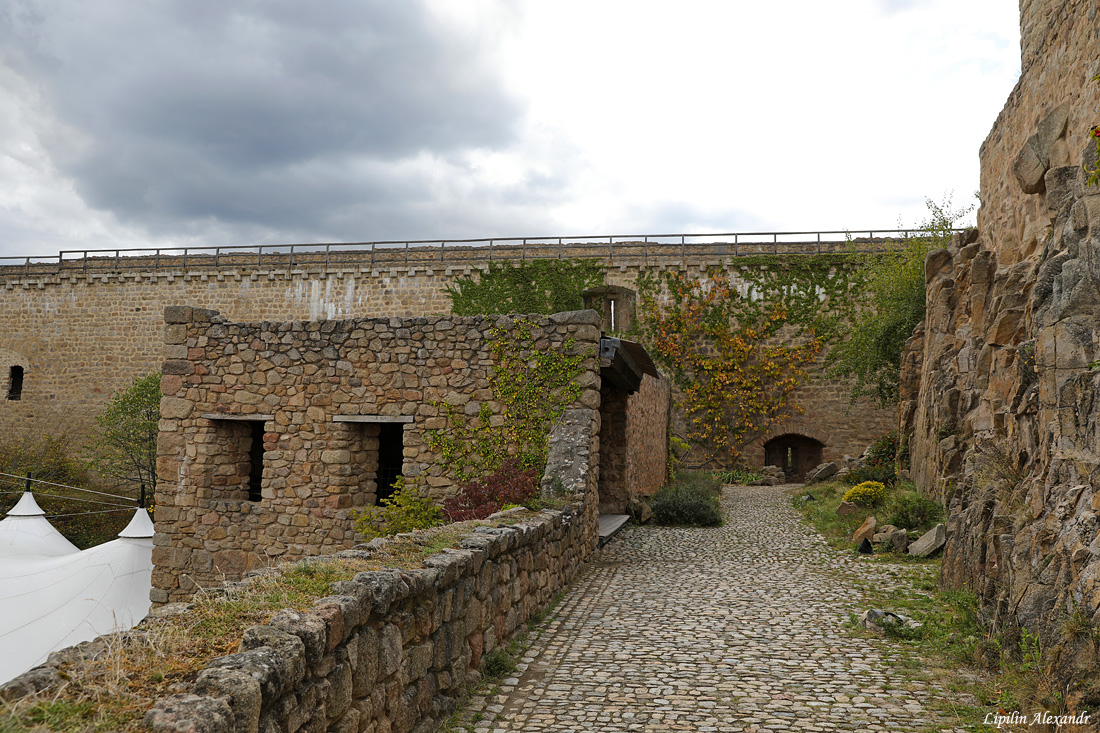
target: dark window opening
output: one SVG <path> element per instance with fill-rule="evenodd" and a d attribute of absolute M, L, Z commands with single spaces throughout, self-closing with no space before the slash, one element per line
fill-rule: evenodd
<path fill-rule="evenodd" d="M 403 441 L 404 425 L 399 423 L 384 423 L 379 425 L 378 446 L 378 467 L 376 477 L 376 504 L 381 505 L 383 499 L 392 496 L 395 490 L 395 482 L 402 474 L 404 451 Z"/>
<path fill-rule="evenodd" d="M 13 366 L 10 368 L 8 400 L 20 400 L 23 385 L 24 369 L 22 366 Z"/>
<path fill-rule="evenodd" d="M 799 434 L 786 434 L 772 439 L 765 443 L 765 465 L 773 465 L 782 468 L 787 480 L 797 482 L 804 480 L 806 474 L 822 462 L 824 444 L 817 440 Z"/>
<path fill-rule="evenodd" d="M 258 421 L 250 424 L 249 472 L 248 487 L 248 501 L 257 502 L 262 501 L 262 484 L 264 449 L 263 439 L 265 431 L 265 422 Z"/>

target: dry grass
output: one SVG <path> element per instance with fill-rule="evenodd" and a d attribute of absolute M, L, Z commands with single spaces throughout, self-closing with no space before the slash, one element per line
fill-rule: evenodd
<path fill-rule="evenodd" d="M 523 511 L 509 515 L 506 522 L 483 520 L 447 525 L 393 540 L 366 558 L 318 558 L 280 566 L 227 588 L 197 592 L 186 610 L 175 615 L 152 618 L 130 631 L 103 637 L 91 657 L 78 667 L 61 666 L 62 687 L 0 705 L 0 733 L 22 733 L 26 731 L 104 732 L 111 731 L 141 731 L 144 714 L 158 698 L 188 690 L 200 671 L 214 658 L 237 652 L 243 632 L 251 626 L 265 623 L 281 609 L 307 610 L 319 599 L 329 595 L 332 583 L 351 579 L 359 572 L 392 568 L 411 570 L 422 567 L 424 560 L 446 548 L 457 547 L 460 540 L 480 526 L 503 526 L 535 517 L 539 512 Z"/>

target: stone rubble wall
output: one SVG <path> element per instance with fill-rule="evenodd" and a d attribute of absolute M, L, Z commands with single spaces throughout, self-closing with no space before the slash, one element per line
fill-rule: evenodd
<path fill-rule="evenodd" d="M 467 688 L 479 681 L 483 657 L 512 639 L 535 613 L 547 608 L 578 574 L 596 547 L 599 529 L 581 519 L 586 507 L 579 503 L 563 511 L 550 511 L 508 527 L 481 527 L 460 542 L 461 549 L 445 551 L 426 560 L 424 569 L 361 572 L 352 580 L 334 584 L 334 595 L 321 599 L 308 612 L 280 611 L 268 623 L 246 629 L 238 653 L 212 660 L 190 689 L 158 701 L 145 717 L 149 731 L 202 731 L 206 733 L 242 733 L 269 732 L 398 733 L 433 731 L 455 709 Z M 342 551 L 336 557 L 371 557 L 370 549 Z"/>
<path fill-rule="evenodd" d="M 471 417 L 484 405 L 491 411 L 490 422 L 503 419 L 503 405 L 494 402 L 488 379 L 494 367 L 493 329 L 510 325 L 510 317 L 442 317 L 234 323 L 214 311 L 173 305 L 165 310 L 167 353 L 163 367 L 152 600 L 159 603 L 184 599 L 197 589 L 278 561 L 335 553 L 356 543 L 353 510 L 374 504 L 378 441 L 377 425 L 339 421 L 349 416 L 403 419 L 404 476 L 439 497 L 459 489 L 445 472 L 441 455 L 427 446 L 426 432 L 446 428 L 445 405 Z M 570 411 L 576 431 L 552 436 L 551 453 L 598 455 L 599 417 L 598 314 L 592 310 L 530 318 L 534 348 L 582 354 L 579 398 Z M 261 500 L 249 501 L 251 425 L 262 423 L 264 448 Z M 595 462 L 576 461 L 578 479 L 566 487 L 595 507 Z"/>
<path fill-rule="evenodd" d="M 601 432 L 599 490 L 600 512 L 608 514 L 626 514 L 630 505 L 654 494 L 665 482 L 667 470 L 669 417 L 671 406 L 671 383 L 664 377 L 656 378 L 645 374 L 637 391 L 628 395 L 605 384 L 601 392 Z"/>
<path fill-rule="evenodd" d="M 1024 74 L 982 149 L 982 204 L 978 228 L 956 237 L 950 248 L 930 253 L 926 259 L 927 316 L 908 343 L 903 360 L 899 428 L 910 446 L 912 476 L 923 491 L 943 501 L 949 512 L 942 584 L 976 591 L 995 630 L 1011 634 L 1022 628 L 1038 635 L 1058 678 L 1067 684 L 1069 706 L 1100 704 L 1100 685 L 1093 675 L 1100 660 L 1087 634 L 1075 638 L 1063 632 L 1064 620 L 1080 613 L 1095 627 L 1100 621 L 1100 492 L 1096 483 L 1100 472 L 1100 289 L 1100 187 L 1087 187 L 1081 165 L 1094 150 L 1082 137 L 1097 121 L 1097 86 L 1087 80 L 1096 72 L 1097 2 L 1039 1 L 1022 3 Z"/>
<path fill-rule="evenodd" d="M 980 150 L 980 206 L 977 223 L 988 249 L 996 252 L 1000 266 L 1009 266 L 1037 253 L 1044 243 L 1050 215 L 1040 194 L 1045 170 L 1082 164 L 1089 128 L 1098 122 L 1095 109 L 1100 102 L 1100 85 L 1088 81 L 1100 71 L 1098 0 L 1020 0 L 1022 74 Z"/>
<path fill-rule="evenodd" d="M 22 268 L 0 268 L 0 395 L 6 394 L 10 365 L 23 366 L 26 371 L 21 401 L 0 400 L 0 431 L 65 432 L 79 444 L 94 431 L 94 418 L 114 393 L 128 387 L 133 379 L 158 369 L 163 361 L 163 309 L 181 303 L 220 312 L 229 322 L 310 321 L 373 317 L 432 317 L 449 315 L 451 304 L 445 289 L 463 277 L 475 276 L 489 266 L 487 248 L 470 248 L 466 264 L 447 264 L 415 257 L 406 265 L 402 254 L 388 262 L 350 261 L 304 264 L 266 254 L 262 266 L 241 257 L 203 263 L 194 256 L 186 267 L 178 257 L 146 262 L 147 268 L 81 271 L 79 261 L 60 273 L 42 272 L 23 273 Z M 701 274 L 709 267 L 724 267 L 730 257 L 695 253 L 689 244 L 684 257 L 661 257 L 616 243 L 615 256 L 632 256 L 629 262 L 612 261 L 606 272 L 607 285 L 635 289 L 639 274 L 682 269 Z M 828 390 L 819 394 L 811 388 L 802 395 L 809 413 L 844 417 L 848 397 Z M 879 418 L 874 405 L 861 405 L 851 413 L 851 424 Z M 835 449 L 841 453 L 862 452 L 846 441 Z M 527 257 L 557 255 L 530 247 Z"/>

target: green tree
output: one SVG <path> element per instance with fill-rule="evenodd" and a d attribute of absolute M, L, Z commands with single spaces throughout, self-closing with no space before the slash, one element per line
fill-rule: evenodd
<path fill-rule="evenodd" d="M 884 408 L 896 402 L 898 395 L 902 349 L 916 326 L 926 317 L 924 259 L 929 252 L 946 247 L 961 222 L 975 207 L 951 208 L 951 199 L 948 195 L 941 204 L 925 199 L 930 215 L 914 234 L 904 239 L 897 248 L 887 253 L 865 255 L 866 295 L 862 308 L 843 329 L 842 341 L 828 355 L 831 375 L 853 381 L 852 399 L 867 395 L 874 397 Z"/>
<path fill-rule="evenodd" d="M 142 485 L 151 493 L 155 485 L 156 469 L 156 447 L 160 409 L 160 371 L 141 377 L 136 377 L 129 387 L 117 393 L 95 419 L 98 427 L 98 434 L 88 448 L 91 466 L 98 474 L 122 487 L 136 489 Z"/>

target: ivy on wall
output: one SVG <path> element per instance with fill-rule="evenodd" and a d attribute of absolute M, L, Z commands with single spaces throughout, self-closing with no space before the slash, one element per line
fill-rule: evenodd
<path fill-rule="evenodd" d="M 581 394 L 580 378 L 584 359 L 593 355 L 578 353 L 574 339 L 567 340 L 560 349 L 539 348 L 540 326 L 520 316 L 511 320 L 509 325 L 493 327 L 491 334 L 490 350 L 494 361 L 494 370 L 488 381 L 493 400 L 481 402 L 476 415 L 467 416 L 461 407 L 440 404 L 448 427 L 426 432 L 427 447 L 439 454 L 450 475 L 462 485 L 497 470 L 507 458 L 516 457 L 522 467 L 543 470 L 546 462 L 548 434 L 553 424 Z"/>
<path fill-rule="evenodd" d="M 853 257 L 845 255 L 819 255 L 795 258 L 771 256 L 738 258 L 724 268 L 712 268 L 699 278 L 682 271 L 644 272 L 638 278 L 639 307 L 637 328 L 651 353 L 679 389 L 690 442 L 702 448 L 708 460 L 718 458 L 731 465 L 737 462 L 743 447 L 796 410 L 790 395 L 808 379 L 808 367 L 819 358 L 824 348 L 837 339 L 841 325 L 851 313 L 864 277 Z"/>
<path fill-rule="evenodd" d="M 590 260 L 564 260 L 548 259 L 514 264 L 490 263 L 489 268 L 476 278 L 460 278 L 446 290 L 452 301 L 452 313 L 459 316 L 518 313 L 523 314 L 547 314 L 583 309 L 582 292 L 604 282 L 605 264 Z"/>

